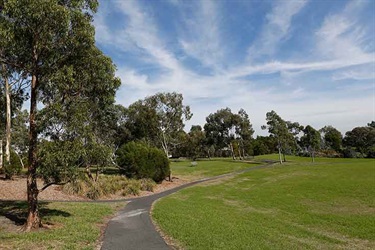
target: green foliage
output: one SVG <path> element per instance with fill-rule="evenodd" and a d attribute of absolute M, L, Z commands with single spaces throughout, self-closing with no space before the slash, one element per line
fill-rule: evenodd
<path fill-rule="evenodd" d="M 338 152 L 340 152 L 342 148 L 342 140 L 343 138 L 341 133 L 335 128 L 331 126 L 326 126 L 321 129 L 320 130 L 320 131 L 323 135 L 324 143 L 326 148 L 329 148 L 334 150 Z"/>
<path fill-rule="evenodd" d="M 276 153 L 277 146 L 277 142 L 275 138 L 274 137 L 264 136 L 257 136 L 257 138 L 253 141 L 254 155 L 263 155 L 267 154 Z"/>
<path fill-rule="evenodd" d="M 129 106 L 124 112 L 127 118 L 125 123 L 121 130 L 123 134 L 121 137 L 125 137 L 131 140 L 143 140 L 163 150 L 168 157 L 172 150 L 173 144 L 180 143 L 178 134 L 184 129 L 184 120 L 189 120 L 192 116 L 189 106 L 183 105 L 183 95 L 172 91 L 172 93 L 160 93 L 147 97 L 143 100 L 139 100 Z M 124 129 L 125 126 L 128 129 Z"/>
<path fill-rule="evenodd" d="M 368 127 L 357 127 L 352 130 L 347 132 L 345 135 L 344 141 L 343 141 L 345 146 L 347 147 L 351 147 L 364 156 L 371 157 L 369 156 L 373 155 L 372 151 L 375 146 L 375 128 L 371 126 L 366 126 Z"/>
<path fill-rule="evenodd" d="M 212 113 L 206 118 L 206 122 L 204 126 L 204 130 L 206 134 L 207 145 L 213 146 L 217 149 L 231 148 L 234 141 L 241 147 L 240 152 L 248 153 L 250 152 L 243 152 L 249 150 L 249 146 L 251 142 L 254 131 L 251 124 L 248 116 L 244 109 L 240 109 L 237 114 L 232 113 L 231 108 L 225 108 Z"/>
<path fill-rule="evenodd" d="M 73 141 L 44 141 L 40 144 L 40 148 L 38 152 L 39 165 L 38 172 L 39 176 L 44 179 L 45 183 L 62 183 L 72 181 L 78 177 L 78 166 L 80 165 L 81 153 L 81 143 L 78 139 Z"/>
<path fill-rule="evenodd" d="M 7 162 L 4 166 L 4 172 L 7 179 L 12 179 L 14 175 L 16 175 L 20 174 L 22 169 L 22 165 L 20 159 L 18 155 L 15 151 L 11 150 L 10 153 L 10 162 L 8 165 Z"/>
<path fill-rule="evenodd" d="M 120 173 L 125 175 L 129 178 L 151 178 L 156 182 L 160 182 L 166 178 L 170 173 L 169 162 L 167 157 L 162 151 L 158 149 L 139 142 L 129 142 L 118 149 L 116 153 L 117 157 L 117 163 L 119 167 Z"/>

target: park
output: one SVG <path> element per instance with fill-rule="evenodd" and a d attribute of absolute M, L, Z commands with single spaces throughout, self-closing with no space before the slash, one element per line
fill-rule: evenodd
<path fill-rule="evenodd" d="M 374 51 L 374 2 L 370 1 L 257 1 L 163 0 L 152 1 L 46 0 L 0 0 L 0 249 L 309 249 L 375 249 L 375 190 Z"/>

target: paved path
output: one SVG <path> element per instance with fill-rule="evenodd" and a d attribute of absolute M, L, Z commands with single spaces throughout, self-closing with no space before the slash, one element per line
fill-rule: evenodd
<path fill-rule="evenodd" d="M 170 249 L 158 232 L 155 229 L 150 217 L 150 212 L 153 202 L 158 199 L 190 186 L 207 181 L 226 177 L 270 166 L 274 162 L 272 161 L 264 165 L 252 167 L 247 169 L 236 171 L 231 173 L 204 179 L 185 184 L 175 188 L 156 194 L 144 197 L 129 199 L 129 202 L 126 206 L 117 216 L 110 220 L 105 231 L 104 238 L 101 250 L 165 250 Z"/>

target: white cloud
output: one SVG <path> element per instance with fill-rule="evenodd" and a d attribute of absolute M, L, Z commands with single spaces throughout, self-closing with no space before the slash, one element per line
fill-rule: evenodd
<path fill-rule="evenodd" d="M 218 10 L 215 2 L 202 0 L 196 13 L 189 19 L 184 19 L 187 23 L 186 35 L 177 38 L 183 46 L 185 53 L 199 60 L 202 64 L 216 70 L 213 75 L 202 75 L 187 68 L 180 62 L 172 49 L 166 45 L 152 16 L 135 1 L 117 1 L 113 3 L 127 18 L 127 25 L 114 32 L 105 22 L 105 10 L 96 17 L 97 39 L 99 43 L 116 46 L 119 50 L 130 51 L 158 68 L 164 69 L 155 76 L 128 64 L 119 67 L 117 74 L 121 77 L 123 84 L 117 94 L 117 102 L 126 106 L 141 98 L 160 92 L 178 91 L 184 95 L 185 103 L 191 106 L 194 115 L 191 121 L 187 123 L 187 130 L 191 124 L 204 124 L 208 114 L 225 107 L 230 107 L 234 113 L 243 108 L 247 111 L 258 134 L 265 134 L 259 127 L 265 123 L 265 113 L 273 109 L 277 111 L 284 119 L 297 121 L 305 125 L 310 124 L 317 128 L 332 124 L 344 132 L 360 124 L 366 124 L 374 115 L 374 110 L 362 108 L 373 107 L 374 99 L 367 95 L 362 97 L 334 98 L 331 94 L 313 96 L 301 83 L 280 86 L 274 85 L 256 85 L 243 77 L 261 74 L 270 74 L 280 72 L 282 77 L 290 78 L 303 76 L 306 72 L 321 71 L 334 71 L 332 79 L 363 79 L 367 76 L 374 78 L 369 69 L 362 71 L 362 65 L 374 65 L 374 53 L 368 53 L 363 48 L 363 31 L 353 18 L 346 18 L 349 7 L 343 12 L 326 18 L 321 28 L 314 33 L 317 46 L 314 55 L 306 56 L 304 63 L 291 60 L 288 62 L 275 60 L 261 64 L 250 64 L 246 62 L 230 69 L 222 67 L 226 51 L 222 43 Z M 261 37 L 249 50 L 260 55 L 272 55 L 280 42 L 290 34 L 293 17 L 306 5 L 306 1 L 281 1 L 276 3 L 273 9 L 267 17 L 267 24 L 264 28 Z M 281 88 L 290 89 L 289 95 L 279 91 Z M 181 5 L 180 1 L 173 4 Z M 337 27 L 333 24 L 337 21 Z M 346 50 L 350 56 L 346 56 Z"/>
<path fill-rule="evenodd" d="M 221 41 L 220 28 L 219 29 L 220 21 L 220 17 L 217 2 L 210 0 L 202 0 L 196 3 L 198 4 L 194 13 L 189 12 L 183 22 L 185 26 L 180 31 L 182 37 L 180 40 L 181 45 L 186 54 L 200 61 L 204 65 L 215 69 L 219 69 L 221 68 L 224 56 L 224 46 Z"/>
<path fill-rule="evenodd" d="M 371 63 L 374 62 L 374 53 L 370 54 L 366 54 L 360 57 L 354 58 L 348 58 L 344 60 L 333 60 L 310 62 L 301 63 L 285 62 L 275 61 L 263 64 L 252 66 L 254 65 L 245 65 L 236 68 L 230 71 L 229 74 L 232 77 L 243 77 L 254 74 L 269 74 L 279 72 L 298 72 L 296 73 L 315 71 L 326 71 L 338 69 L 350 66 L 354 66 L 358 65 Z"/>
<path fill-rule="evenodd" d="M 348 69 L 343 69 L 333 73 L 332 78 L 335 81 L 352 79 L 353 80 L 368 80 L 375 79 L 375 63 L 371 63 L 364 65 L 360 65 L 360 67 L 352 67 Z M 375 62 L 375 58 L 373 61 Z"/>
<path fill-rule="evenodd" d="M 259 38 L 255 42 L 248 50 L 249 60 L 256 58 L 266 55 L 273 55 L 275 52 L 279 44 L 288 34 L 290 30 L 291 25 L 293 16 L 300 12 L 301 9 L 307 4 L 307 0 L 303 0 L 287 1 L 280 0 L 275 3 L 271 12 L 266 16 L 267 22 L 262 31 Z"/>
<path fill-rule="evenodd" d="M 368 54 L 364 50 L 367 44 L 363 44 L 365 36 L 367 35 L 366 28 L 358 24 L 358 18 L 360 15 L 360 10 L 365 7 L 365 1 L 349 1 L 343 11 L 339 13 L 327 16 L 324 21 L 322 26 L 316 33 L 317 54 L 323 58 L 347 60 L 361 60 L 361 58 L 367 58 Z"/>

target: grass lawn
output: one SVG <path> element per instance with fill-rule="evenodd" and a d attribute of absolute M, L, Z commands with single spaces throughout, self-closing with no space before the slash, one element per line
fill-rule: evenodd
<path fill-rule="evenodd" d="M 238 175 L 232 178 L 215 181 L 186 189 L 158 201 L 154 206 L 153 217 L 165 233 L 170 236 L 181 246 L 188 249 L 341 249 L 375 249 L 375 161 L 371 159 L 331 159 L 317 158 L 314 165 L 309 158 L 287 157 L 288 162 L 282 165 L 276 164 L 271 168 L 256 170 Z M 257 159 L 270 158 L 266 156 Z"/>
<path fill-rule="evenodd" d="M 53 203 L 40 202 L 40 211 L 43 216 L 42 221 L 50 227 L 49 229 L 41 229 L 37 231 L 26 233 L 15 231 L 13 226 L 11 232 L 9 232 L 9 227 L 2 223 L 0 226 L 0 249 L 96 249 L 97 241 L 100 235 L 101 229 L 106 218 L 114 213 L 118 209 L 124 207 L 125 203 L 82 203 L 74 202 L 70 203 L 52 202 Z M 0 216 L 5 216 L 15 218 L 19 218 L 24 216 L 24 212 L 27 207 L 26 202 L 2 202 L 0 204 Z M 22 219 L 18 222 L 22 223 Z"/>
<path fill-rule="evenodd" d="M 177 176 L 184 179 L 189 180 L 196 180 L 202 178 L 220 175 L 247 168 L 258 165 L 258 163 L 253 162 L 244 162 L 234 161 L 229 158 L 225 158 L 219 159 L 216 158 L 210 161 L 209 160 L 195 161 L 197 165 L 192 166 L 192 161 L 185 161 L 171 162 L 171 168 L 172 176 Z"/>

